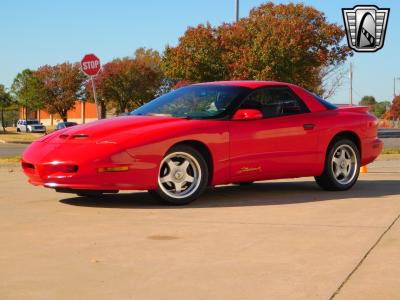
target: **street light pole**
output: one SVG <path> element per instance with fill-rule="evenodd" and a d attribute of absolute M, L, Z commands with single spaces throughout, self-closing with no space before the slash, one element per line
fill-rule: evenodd
<path fill-rule="evenodd" d="M 235 0 L 235 14 L 236 22 L 240 21 L 239 20 L 239 0 Z"/>
<path fill-rule="evenodd" d="M 350 89 L 349 94 L 350 92 L 350 104 L 352 107 L 353 103 L 353 89 L 352 85 L 353 81 L 353 76 L 352 63 L 350 63 L 349 74 Z"/>

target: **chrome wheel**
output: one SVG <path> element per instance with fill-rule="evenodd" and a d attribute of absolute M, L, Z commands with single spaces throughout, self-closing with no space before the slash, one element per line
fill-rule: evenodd
<path fill-rule="evenodd" d="M 352 147 L 346 144 L 342 144 L 336 148 L 332 157 L 331 165 L 331 169 L 335 179 L 339 184 L 345 185 L 349 183 L 353 180 L 357 173 L 358 164 L 356 155 Z"/>
<path fill-rule="evenodd" d="M 166 156 L 161 163 L 158 179 L 159 188 L 167 195 L 172 198 L 179 199 L 189 197 L 196 192 L 199 187 L 202 178 L 202 174 L 199 162 L 191 154 L 184 152 L 173 152 Z"/>

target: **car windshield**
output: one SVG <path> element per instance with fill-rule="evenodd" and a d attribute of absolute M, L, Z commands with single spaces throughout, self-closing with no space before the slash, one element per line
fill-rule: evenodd
<path fill-rule="evenodd" d="M 224 116 L 235 100 L 247 93 L 250 89 L 245 87 L 216 85 L 193 85 L 178 89 L 159 97 L 131 112 L 130 115 L 164 116 L 178 117 L 192 119 L 214 119 Z"/>
<path fill-rule="evenodd" d="M 40 124 L 39 121 L 32 120 L 28 120 L 27 123 L 27 125 L 36 125 Z"/>

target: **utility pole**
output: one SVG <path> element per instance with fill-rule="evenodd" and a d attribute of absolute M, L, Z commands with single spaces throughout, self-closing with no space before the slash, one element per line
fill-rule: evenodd
<path fill-rule="evenodd" d="M 350 62 L 349 74 L 350 86 L 350 104 L 352 107 L 353 103 L 353 89 L 352 84 L 353 78 L 352 67 L 352 63 Z"/>
<path fill-rule="evenodd" d="M 234 0 L 235 2 L 235 14 L 236 22 L 240 21 L 239 20 L 239 0 Z"/>
<path fill-rule="evenodd" d="M 393 96 L 396 97 L 396 80 L 400 80 L 400 77 L 394 77 L 394 81 L 393 84 L 394 82 L 393 89 Z"/>

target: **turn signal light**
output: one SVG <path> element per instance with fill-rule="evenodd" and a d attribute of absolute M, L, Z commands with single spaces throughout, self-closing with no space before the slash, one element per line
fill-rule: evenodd
<path fill-rule="evenodd" d="M 124 172 L 129 170 L 129 167 L 127 166 L 116 166 L 114 167 L 108 167 L 98 168 L 97 171 L 100 172 Z"/>

